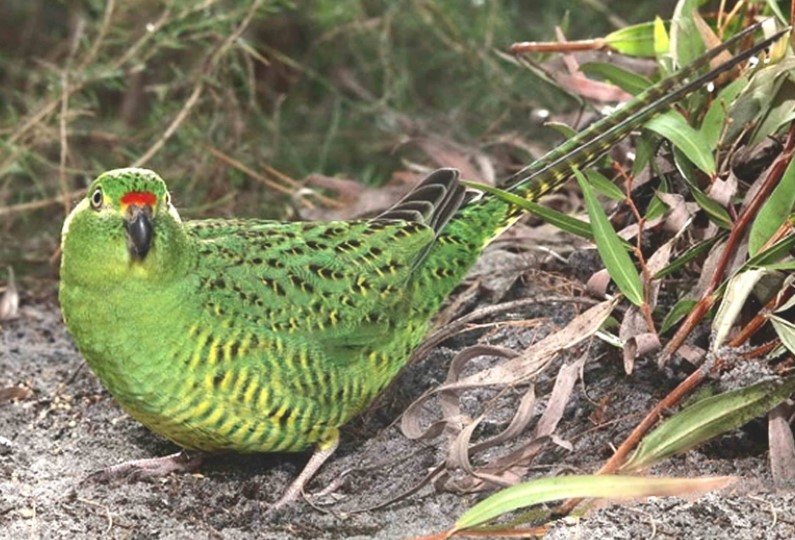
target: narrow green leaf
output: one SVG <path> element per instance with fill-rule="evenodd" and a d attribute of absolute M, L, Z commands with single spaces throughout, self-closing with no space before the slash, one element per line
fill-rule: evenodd
<path fill-rule="evenodd" d="M 763 269 L 749 269 L 733 274 L 726 285 L 724 294 L 712 323 L 712 332 L 713 336 L 711 341 L 710 350 L 714 352 L 722 345 L 727 337 L 748 297 L 758 282 L 768 273 Z"/>
<path fill-rule="evenodd" d="M 639 94 L 651 85 L 651 82 L 646 78 L 636 73 L 624 69 L 612 64 L 597 62 L 590 62 L 580 66 L 581 71 L 588 75 L 596 75 L 610 82 L 625 91 L 633 95 Z"/>
<path fill-rule="evenodd" d="M 544 126 L 551 128 L 558 132 L 566 138 L 570 138 L 577 134 L 577 131 L 570 126 L 562 122 L 550 121 L 544 123 Z"/>
<path fill-rule="evenodd" d="M 655 195 L 650 201 L 648 206 L 644 217 L 647 221 L 651 221 L 663 216 L 669 207 L 657 196 Z"/>
<path fill-rule="evenodd" d="M 623 294 L 635 305 L 642 305 L 644 301 L 642 282 L 640 276 L 624 246 L 623 242 L 614 230 L 602 208 L 595 196 L 590 185 L 578 168 L 574 168 L 573 171 L 583 193 L 585 206 L 588 213 L 598 252 L 609 274 Z"/>
<path fill-rule="evenodd" d="M 702 241 L 690 248 L 668 264 L 665 268 L 654 274 L 654 279 L 661 279 L 674 273 L 682 269 L 686 265 L 712 248 L 718 240 L 723 239 L 723 235 L 719 234 Z"/>
<path fill-rule="evenodd" d="M 795 259 L 790 261 L 775 263 L 767 264 L 760 267 L 770 271 L 790 271 L 795 270 Z"/>
<path fill-rule="evenodd" d="M 698 16 L 698 9 L 702 0 L 679 0 L 673 12 L 671 26 L 671 47 L 677 64 L 681 66 L 689 64 L 706 50 L 693 16 Z"/>
<path fill-rule="evenodd" d="M 691 192 L 696 202 L 707 214 L 714 223 L 720 227 L 727 230 L 731 229 L 733 224 L 727 210 L 716 201 L 708 196 L 697 187 L 691 185 Z"/>
<path fill-rule="evenodd" d="M 645 127 L 650 130 L 655 132 L 669 140 L 677 148 L 695 165 L 702 171 L 711 176 L 715 174 L 715 163 L 714 156 L 704 135 L 690 126 L 685 118 L 678 111 L 670 110 L 646 122 Z"/>
<path fill-rule="evenodd" d="M 680 174 L 688 185 L 695 201 L 706 213 L 712 222 L 724 229 L 730 229 L 733 225 L 731 218 L 727 210 L 716 201 L 708 196 L 698 187 L 694 175 L 694 171 L 690 162 L 686 159 L 678 148 L 674 148 L 674 161 Z"/>
<path fill-rule="evenodd" d="M 593 234 L 589 223 L 556 211 L 532 201 L 527 200 L 517 195 L 498 188 L 477 182 L 469 181 L 462 181 L 463 185 L 491 194 L 508 203 L 513 204 L 539 217 L 545 221 L 562 230 L 589 240 L 593 240 Z M 630 249 L 631 248 L 627 242 L 625 248 Z"/>
<path fill-rule="evenodd" d="M 707 144 L 709 149 L 713 151 L 717 148 L 725 127 L 728 112 L 732 104 L 742 90 L 748 83 L 747 78 L 741 77 L 732 82 L 721 90 L 716 98 L 710 105 L 699 130 L 703 137 L 704 142 Z"/>
<path fill-rule="evenodd" d="M 774 15 L 778 18 L 781 23 L 785 25 L 789 23 L 788 17 L 785 17 L 781 11 L 776 0 L 766 0 L 766 5 Z"/>
<path fill-rule="evenodd" d="M 795 161 L 790 161 L 779 183 L 761 207 L 750 229 L 748 249 L 750 256 L 756 255 L 762 247 L 789 218 L 795 203 Z"/>
<path fill-rule="evenodd" d="M 651 139 L 657 137 L 641 136 L 637 141 L 635 149 L 635 159 L 632 168 L 632 175 L 637 176 L 648 166 L 653 166 L 657 151 L 657 142 L 652 143 Z"/>
<path fill-rule="evenodd" d="M 459 517 L 450 533 L 480 526 L 508 512 L 538 504 L 570 498 L 643 498 L 654 496 L 684 495 L 696 492 L 722 488 L 735 480 L 731 477 L 693 478 L 676 478 L 605 475 L 575 475 L 539 479 L 506 488 L 492 495 L 475 505 Z"/>
<path fill-rule="evenodd" d="M 666 29 L 664 21 L 657 15 L 654 21 L 654 52 L 661 69 L 661 75 L 665 76 L 673 71 L 670 53 L 670 42 L 668 33 Z"/>
<path fill-rule="evenodd" d="M 755 71 L 748 84 L 736 99 L 730 112 L 732 122 L 728 126 L 725 136 L 726 140 L 734 140 L 744 135 L 749 125 L 760 126 L 768 115 L 773 97 L 777 95 L 785 76 L 788 76 L 788 70 L 793 68 L 793 59 L 786 59 L 781 63 L 789 65 L 781 66 L 776 64 L 763 67 Z M 762 132 L 755 127 L 748 143 L 751 147 L 757 144 L 763 139 L 770 136 L 769 130 Z"/>
<path fill-rule="evenodd" d="M 777 242 L 760 253 L 750 258 L 743 266 L 743 268 L 764 267 L 778 263 L 783 258 L 788 256 L 792 248 L 795 247 L 795 234 L 790 233 L 787 237 Z"/>
<path fill-rule="evenodd" d="M 622 469 L 626 471 L 635 471 L 647 468 L 673 455 L 681 453 L 720 435 L 742 426 L 755 417 L 765 414 L 788 397 L 795 389 L 795 377 L 789 377 L 782 380 L 769 380 L 741 389 L 728 392 L 702 400 L 684 409 L 664 422 L 650 434 L 645 437 L 632 457 Z"/>
<path fill-rule="evenodd" d="M 626 194 L 615 184 L 601 173 L 595 170 L 591 169 L 585 172 L 586 177 L 592 186 L 601 194 L 611 199 L 618 201 L 624 201 L 626 198 Z"/>
<path fill-rule="evenodd" d="M 625 55 L 645 57 L 653 57 L 655 54 L 655 25 L 651 22 L 646 22 L 635 25 L 625 27 L 610 33 L 604 39 L 613 49 Z"/>
<path fill-rule="evenodd" d="M 669 312 L 664 319 L 661 325 L 660 334 L 663 334 L 669 330 L 686 316 L 693 309 L 697 302 L 696 300 L 684 298 L 686 299 L 680 299 Z"/>
<path fill-rule="evenodd" d="M 769 319 L 773 326 L 782 343 L 791 353 L 795 353 L 795 325 L 788 321 L 780 317 L 773 315 L 771 315 Z"/>

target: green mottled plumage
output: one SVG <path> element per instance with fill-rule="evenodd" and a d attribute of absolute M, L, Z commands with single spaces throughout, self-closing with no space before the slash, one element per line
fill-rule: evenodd
<path fill-rule="evenodd" d="M 390 211 L 372 220 L 295 223 L 254 220 L 212 220 L 181 222 L 169 201 L 165 184 L 155 173 L 140 169 L 121 169 L 101 174 L 64 224 L 60 298 L 66 323 L 91 368 L 129 414 L 146 426 L 183 447 L 203 451 L 265 452 L 302 450 L 312 445 L 329 449 L 337 443 L 338 428 L 364 409 L 396 375 L 427 332 L 429 320 L 479 256 L 486 245 L 519 217 L 522 211 L 490 195 L 466 203 L 455 171 L 444 169 L 434 173 Z M 590 164 L 609 147 L 654 114 L 714 77 L 715 73 L 685 82 L 708 63 L 708 58 L 653 87 L 612 116 L 596 124 L 529 167 L 509 183 L 510 191 L 532 200 L 562 185 L 574 167 Z M 153 193 L 151 249 L 137 256 L 127 227 L 142 205 L 124 205 L 121 199 L 131 193 Z"/>

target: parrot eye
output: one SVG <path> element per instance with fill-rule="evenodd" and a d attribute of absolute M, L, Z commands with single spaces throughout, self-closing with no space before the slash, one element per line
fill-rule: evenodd
<path fill-rule="evenodd" d="M 95 189 L 90 198 L 90 203 L 93 209 L 98 210 L 101 206 L 104 199 L 101 188 Z"/>
<path fill-rule="evenodd" d="M 166 192 L 165 196 L 165 200 L 166 206 L 170 205 L 171 203 L 171 199 L 170 192 Z"/>

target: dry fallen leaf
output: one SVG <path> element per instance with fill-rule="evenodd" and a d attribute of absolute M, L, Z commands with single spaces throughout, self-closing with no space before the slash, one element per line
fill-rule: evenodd
<path fill-rule="evenodd" d="M 12 387 L 0 388 L 0 404 L 4 403 L 8 401 L 17 400 L 21 401 L 27 399 L 33 395 L 33 391 L 29 388 L 22 386 L 10 386 Z"/>
<path fill-rule="evenodd" d="M 9 266 L 8 269 L 8 283 L 5 291 L 0 299 L 0 321 L 16 318 L 18 313 L 19 301 L 19 296 L 15 281 L 13 269 Z"/>

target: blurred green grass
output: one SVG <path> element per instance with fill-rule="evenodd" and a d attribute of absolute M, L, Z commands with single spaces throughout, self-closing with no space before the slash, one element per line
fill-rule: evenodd
<path fill-rule="evenodd" d="M 555 40 L 554 26 L 563 24 L 570 39 L 599 36 L 624 23 L 650 19 L 656 12 L 665 15 L 668 3 L 616 1 L 418 0 L 194 1 L 4 0 L 0 7 L 0 266 L 13 265 L 24 279 L 52 281 L 57 271 L 50 259 L 57 249 L 65 209 L 63 193 L 74 194 L 102 170 L 138 163 L 158 171 L 168 183 L 184 216 L 231 215 L 279 218 L 290 217 L 290 197 L 268 188 L 232 163 L 237 162 L 259 173 L 272 168 L 298 181 L 313 173 L 350 178 L 378 186 L 411 161 L 432 167 L 439 164 L 410 141 L 432 138 L 489 154 L 507 137 L 530 141 L 542 136 L 530 115 L 535 107 L 570 108 L 577 105 L 557 90 L 497 55 L 516 40 Z M 522 162 L 533 157 L 513 146 L 513 159 Z M 496 159 L 499 173 L 511 161 Z M 37 209 L 17 211 L 20 205 L 31 205 Z"/>

